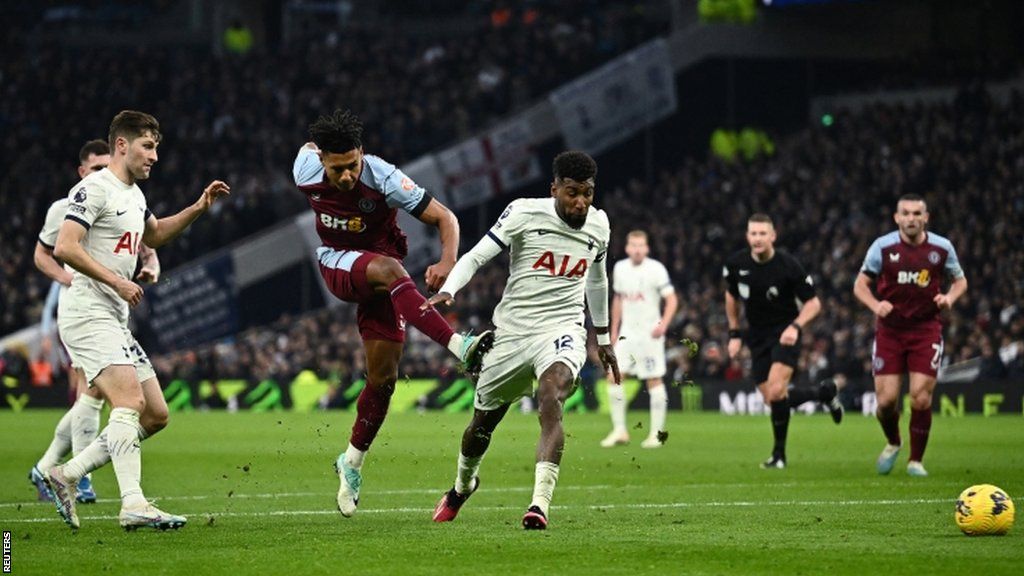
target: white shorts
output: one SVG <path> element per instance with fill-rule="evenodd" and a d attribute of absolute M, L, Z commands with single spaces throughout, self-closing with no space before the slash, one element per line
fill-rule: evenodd
<path fill-rule="evenodd" d="M 140 383 L 156 376 L 145 352 L 128 329 L 112 317 L 100 316 L 74 318 L 64 314 L 57 319 L 62 340 L 70 356 L 74 366 L 83 370 L 89 386 L 93 387 L 93 381 L 104 368 L 113 365 L 133 365 L 136 369 L 138 379 Z"/>
<path fill-rule="evenodd" d="M 536 334 L 508 334 L 497 331 L 494 346 L 483 359 L 483 366 L 476 389 L 475 408 L 482 410 L 493 410 L 533 393 L 533 384 L 546 370 L 557 362 L 563 363 L 572 371 L 573 380 L 577 377 L 586 360 L 586 330 L 581 326 L 571 324 L 565 327 Z"/>
<path fill-rule="evenodd" d="M 666 366 L 665 343 L 664 337 L 653 338 L 648 335 L 636 336 L 624 334 L 615 345 L 615 351 L 621 375 L 631 375 L 641 380 L 663 377 L 666 373 Z"/>

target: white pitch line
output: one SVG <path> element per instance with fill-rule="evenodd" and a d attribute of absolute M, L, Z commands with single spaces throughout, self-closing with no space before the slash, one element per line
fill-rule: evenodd
<path fill-rule="evenodd" d="M 919 504 L 953 503 L 952 499 L 896 499 L 874 500 L 814 500 L 792 501 L 724 501 L 615 504 L 577 506 L 559 505 L 551 507 L 560 510 L 582 509 L 593 510 L 622 509 L 667 509 L 717 507 L 797 506 L 881 506 Z M 301 516 L 338 515 L 336 510 L 276 510 L 257 512 L 193 512 L 186 514 L 203 522 L 202 517 L 222 518 L 226 517 Z M 435 508 L 417 507 L 396 507 L 398 508 L 360 509 L 359 514 L 427 514 L 433 512 Z M 32 518 L 0 519 L 4 523 L 27 523 L 60 522 L 56 515 L 45 518 Z M 512 509 L 512 506 L 483 506 L 471 508 L 480 511 L 503 511 Z M 117 516 L 82 516 L 80 520 L 117 520 Z"/>
<path fill-rule="evenodd" d="M 156 496 L 153 500 L 168 501 L 196 501 L 225 498 L 234 499 L 271 499 L 333 496 L 335 492 L 283 492 L 279 493 L 235 493 L 229 496 L 225 493 L 181 496 Z M 701 483 L 658 485 L 663 490 L 680 490 L 710 488 L 723 488 L 806 487 L 816 485 L 814 481 L 802 482 L 766 483 Z M 575 490 L 632 490 L 650 487 L 638 485 L 574 485 L 557 487 L 558 491 Z M 433 488 L 429 489 L 395 489 L 374 491 L 374 494 L 389 495 L 430 495 L 443 493 L 443 489 Z M 533 488 L 526 486 L 515 487 L 489 488 L 488 493 L 508 493 L 531 492 Z M 49 502 L 32 501 L 0 503 L 0 508 L 30 507 L 40 504 L 50 506 Z M 892 482 L 868 482 L 860 486 L 892 486 Z M 102 498 L 96 501 L 101 504 L 119 502 L 120 499 Z M 832 481 L 818 483 L 832 485 Z"/>
<path fill-rule="evenodd" d="M 237 493 L 229 495 L 221 493 L 216 494 L 181 496 L 164 496 L 154 497 L 152 501 L 192 501 L 214 499 L 271 499 L 301 497 L 325 497 L 334 496 L 336 492 L 285 492 L 281 493 L 257 493 L 253 494 Z M 443 494 L 446 489 L 439 488 L 435 489 L 398 489 L 374 491 L 373 494 L 392 495 L 428 495 Z M 587 485 L 559 487 L 559 490 L 603 490 L 619 488 L 625 489 L 634 488 L 629 486 L 595 485 Z M 52 503 L 33 500 L 34 501 L 0 503 L 0 508 L 9 508 L 42 504 L 49 507 Z M 526 486 L 489 489 L 488 492 L 501 493 L 532 492 L 533 488 Z M 100 498 L 96 503 L 120 503 L 120 499 Z"/>

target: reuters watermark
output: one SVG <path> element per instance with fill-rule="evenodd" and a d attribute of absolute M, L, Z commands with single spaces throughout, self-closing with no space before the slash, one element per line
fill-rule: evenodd
<path fill-rule="evenodd" d="M 11 531 L 3 531 L 3 557 L 2 572 L 6 574 L 12 572 L 11 547 Z"/>

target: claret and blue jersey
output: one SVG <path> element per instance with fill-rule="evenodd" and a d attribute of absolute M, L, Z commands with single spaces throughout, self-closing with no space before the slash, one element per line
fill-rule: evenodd
<path fill-rule="evenodd" d="M 357 183 L 351 192 L 343 192 L 332 186 L 325 177 L 324 168 L 316 151 L 304 147 L 296 157 L 293 169 L 294 182 L 306 196 L 316 215 L 316 229 L 323 245 L 336 250 L 363 250 L 401 259 L 408 253 L 408 240 L 397 224 L 397 209 L 401 209 L 417 217 L 425 210 L 432 197 L 395 166 L 374 155 L 364 155 L 362 169 Z"/>

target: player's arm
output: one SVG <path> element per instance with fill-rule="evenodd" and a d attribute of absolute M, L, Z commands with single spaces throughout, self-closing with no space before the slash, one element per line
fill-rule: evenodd
<path fill-rule="evenodd" d="M 940 310 L 945 308 L 949 308 L 967 291 L 967 281 L 963 270 L 960 264 L 955 248 L 949 243 L 948 250 L 949 250 L 944 268 L 946 273 L 953 278 L 953 280 L 948 291 L 944 294 L 939 294 L 935 296 L 934 301 Z"/>
<path fill-rule="evenodd" d="M 740 326 L 740 306 L 738 300 L 727 290 L 725 293 L 725 308 L 728 326 L 728 340 L 727 349 L 730 359 L 734 358 L 738 355 L 742 345 Z"/>
<path fill-rule="evenodd" d="M 133 306 L 137 305 L 141 300 L 143 293 L 141 287 L 129 280 L 119 276 L 99 263 L 88 254 L 81 243 L 87 231 L 86 227 L 76 220 L 67 219 L 61 226 L 54 251 L 54 255 L 81 273 L 113 288 L 121 298 Z"/>
<path fill-rule="evenodd" d="M 939 294 L 935 296 L 934 300 L 936 304 L 940 309 L 949 308 L 967 291 L 968 284 L 965 276 L 960 276 L 952 281 L 950 288 L 945 294 Z"/>
<path fill-rule="evenodd" d="M 872 286 L 875 280 L 862 270 L 858 275 L 855 281 L 853 290 L 855 297 L 876 315 L 882 318 L 886 316 L 892 311 L 893 307 L 891 303 L 887 301 L 880 301 L 873 295 Z"/>
<path fill-rule="evenodd" d="M 160 247 L 176 237 L 204 213 L 208 210 L 217 199 L 230 193 L 230 187 L 222 181 L 216 179 L 206 187 L 198 200 L 175 215 L 158 219 L 150 213 L 147 219 L 142 241 L 148 246 L 155 249 Z"/>
<path fill-rule="evenodd" d="M 53 323 L 59 303 L 60 283 L 53 282 L 45 300 L 41 317 L 40 328 L 44 339 L 48 340 L 54 329 Z"/>
<path fill-rule="evenodd" d="M 37 269 L 53 280 L 65 286 L 71 286 L 72 274 L 66 270 L 62 264 L 54 257 L 53 249 L 45 246 L 40 242 L 37 241 L 34 252 L 34 263 Z"/>
<path fill-rule="evenodd" d="M 160 263 L 156 251 L 142 243 L 139 248 L 139 256 L 141 267 L 136 279 L 141 282 L 154 284 L 158 282 L 161 271 Z"/>
<path fill-rule="evenodd" d="M 612 296 L 610 330 L 611 342 L 617 342 L 620 334 L 622 311 L 622 304 L 621 297 L 617 292 Z"/>
<path fill-rule="evenodd" d="M 608 278 L 604 260 L 607 251 L 601 253 L 595 258 L 594 265 L 588 270 L 585 289 L 587 305 L 597 338 L 598 354 L 606 373 L 610 372 L 613 380 L 616 384 L 621 383 L 621 377 L 614 350 L 614 344 L 609 331 L 608 300 Z"/>
<path fill-rule="evenodd" d="M 663 336 L 671 324 L 673 318 L 678 308 L 678 298 L 676 293 L 673 288 L 670 292 L 666 291 L 662 296 L 665 304 L 659 325 L 655 327 L 652 336 L 657 337 Z"/>
<path fill-rule="evenodd" d="M 892 311 L 893 307 L 889 301 L 879 301 L 874 295 L 872 288 L 875 279 L 881 274 L 883 265 L 882 238 L 877 238 L 868 249 L 862 267 L 855 281 L 853 290 L 855 297 L 877 316 L 881 318 L 885 317 Z"/>
<path fill-rule="evenodd" d="M 460 234 L 458 219 L 450 210 L 435 198 L 431 198 L 425 209 L 418 216 L 419 220 L 438 229 L 441 243 L 441 256 L 439 261 L 426 269 L 426 279 L 427 287 L 431 290 L 439 290 L 450 274 L 456 263 Z"/>
<path fill-rule="evenodd" d="M 454 297 L 472 278 L 477 270 L 500 253 L 503 247 L 489 234 L 483 238 L 468 252 L 458 259 L 444 283 L 439 289 L 421 308 L 422 309 L 442 303 L 450 306 L 454 301 Z"/>

